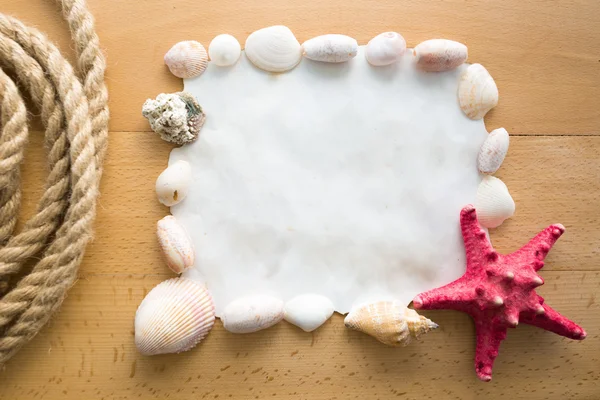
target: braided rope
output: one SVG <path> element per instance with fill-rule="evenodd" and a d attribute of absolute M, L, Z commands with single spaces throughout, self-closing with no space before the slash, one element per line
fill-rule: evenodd
<path fill-rule="evenodd" d="M 0 293 L 5 293 L 0 300 L 0 367 L 8 360 L 44 326 L 62 303 L 67 291 L 75 282 L 78 268 L 87 244 L 92 238 L 92 228 L 108 135 L 108 121 L 107 92 L 104 82 L 105 60 L 100 50 L 93 19 L 86 6 L 85 0 L 56 0 L 61 4 L 64 18 L 68 22 L 78 57 L 77 77 L 70 65 L 45 35 L 13 18 L 0 14 L 0 62 L 2 67 L 14 71 L 18 82 L 40 109 L 45 131 L 49 172 L 44 193 L 38 204 L 36 214 L 26 222 L 21 232 L 11 237 L 20 204 L 19 165 L 23 158 L 23 149 L 28 137 L 26 121 L 27 112 L 16 85 L 0 70 L 1 125 L 0 142 L 0 246 Z M 35 256 L 42 257 L 31 271 L 11 287 L 16 275 L 23 272 L 25 263 Z"/>

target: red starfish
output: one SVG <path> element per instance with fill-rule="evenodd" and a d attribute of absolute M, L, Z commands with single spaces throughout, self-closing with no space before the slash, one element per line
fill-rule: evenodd
<path fill-rule="evenodd" d="M 583 340 L 587 333 L 579 326 L 566 318 L 544 303 L 544 299 L 535 292 L 534 288 L 544 284 L 543 280 L 536 272 L 544 266 L 544 259 L 553 245 L 565 230 L 561 224 L 550 225 L 519 250 L 507 255 L 501 255 L 494 250 L 484 231 L 479 225 L 475 209 L 471 204 L 461 210 L 460 221 L 467 259 L 467 269 L 462 277 L 447 285 L 417 295 L 413 301 L 414 309 L 452 309 L 468 313 L 475 322 L 477 340 L 475 362 L 476 373 L 481 380 L 490 382 L 493 363 L 498 354 L 501 341 L 506 338 L 507 328 L 515 328 L 519 322 L 524 322 L 572 339 Z"/>

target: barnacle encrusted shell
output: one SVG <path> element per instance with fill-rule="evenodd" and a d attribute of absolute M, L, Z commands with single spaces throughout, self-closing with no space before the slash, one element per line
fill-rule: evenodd
<path fill-rule="evenodd" d="M 455 68 L 464 63 L 468 56 L 468 52 L 467 47 L 463 44 L 455 41 L 444 39 L 432 39 L 423 42 L 417 45 L 414 50 L 417 66 L 420 69 L 429 72 L 438 72 L 447 71 Z"/>
<path fill-rule="evenodd" d="M 478 154 L 477 163 L 479 171 L 485 174 L 494 174 L 500 167 L 507 153 L 509 145 L 509 133 L 503 128 L 499 128 L 492 131 L 488 136 L 482 145 Z"/>
<path fill-rule="evenodd" d="M 506 185 L 498 178 L 491 176 L 485 176 L 480 184 L 478 188 L 474 205 L 481 225 L 487 228 L 495 228 L 502 224 L 506 219 L 514 215 L 515 209 L 515 204 L 510 194 Z"/>
<path fill-rule="evenodd" d="M 170 269 L 179 274 L 192 267 L 194 263 L 195 256 L 193 247 L 190 238 L 185 230 L 175 217 L 171 216 L 167 216 L 158 221 L 157 226 L 157 236 L 161 250 Z"/>
<path fill-rule="evenodd" d="M 498 89 L 494 80 L 486 69 L 480 64 L 472 64 L 466 70 L 461 77 L 458 90 L 458 97 L 461 109 L 469 118 L 475 120 L 483 118 L 487 112 L 498 104 L 499 96 Z"/>
<path fill-rule="evenodd" d="M 284 320 L 299 327 L 306 332 L 310 332 L 318 328 L 330 318 L 334 311 L 334 307 L 330 299 L 324 296 L 316 294 L 309 293 L 294 297 L 285 304 L 284 311 Z"/>
<path fill-rule="evenodd" d="M 142 115 L 147 118 L 153 131 L 159 134 L 163 140 L 180 145 L 190 143 L 197 139 L 201 128 L 205 120 L 205 115 L 194 96 L 187 92 L 179 92 L 172 94 L 159 94 L 156 99 L 148 99 L 144 104 L 142 110 Z"/>
<path fill-rule="evenodd" d="M 417 339 L 423 334 L 439 326 L 425 317 L 420 315 L 414 310 L 408 308 L 399 302 L 395 301 L 381 301 L 360 306 L 350 312 L 346 317 L 344 321 L 346 327 L 355 330 L 368 334 L 383 343 L 390 346 L 407 346 L 413 339 Z"/>
<path fill-rule="evenodd" d="M 278 25 L 257 30 L 248 36 L 245 45 L 245 53 L 248 58 L 256 67 L 269 72 L 285 72 L 295 67 L 300 61 L 302 56 L 300 44 L 290 29 L 284 26 Z"/>
<path fill-rule="evenodd" d="M 164 61 L 173 75 L 183 79 L 196 77 L 202 74 L 206 69 L 208 62 L 208 55 L 203 45 L 196 41 L 191 40 L 177 43 L 165 54 Z"/>
<path fill-rule="evenodd" d="M 406 41 L 399 33 L 393 32 L 385 32 L 376 36 L 369 41 L 365 49 L 365 57 L 370 64 L 374 66 L 383 66 L 393 64 L 403 55 L 406 50 Z"/>
<path fill-rule="evenodd" d="M 215 310 L 211 296 L 204 286 L 194 281 L 184 278 L 173 278 L 161 283 L 151 290 L 138 307 L 135 318 L 135 343 L 139 351 L 145 355 L 152 355 L 168 353 L 177 353 L 189 350 L 195 346 L 207 335 L 214 325 L 215 317 Z"/>
<path fill-rule="evenodd" d="M 240 57 L 241 53 L 241 46 L 237 39 L 231 35 L 227 34 L 222 34 L 215 37 L 211 42 L 209 46 L 208 51 L 211 63 L 222 67 L 234 65 Z"/>
<path fill-rule="evenodd" d="M 305 57 L 314 61 L 336 63 L 345 62 L 355 57 L 358 51 L 358 44 L 355 39 L 345 35 L 337 34 L 328 34 L 315 37 L 306 41 L 302 44 L 303 54 Z"/>
<path fill-rule="evenodd" d="M 184 200 L 188 193 L 192 178 L 191 167 L 187 161 L 182 160 L 178 160 L 165 169 L 158 177 L 155 184 L 155 188 L 158 200 L 164 205 L 170 207 Z"/>
<path fill-rule="evenodd" d="M 233 301 L 227 305 L 221 318 L 225 329 L 233 333 L 249 333 L 254 332 L 271 327 L 283 319 L 284 314 L 282 301 L 274 297 L 266 295 L 258 295 L 239 298 Z"/>

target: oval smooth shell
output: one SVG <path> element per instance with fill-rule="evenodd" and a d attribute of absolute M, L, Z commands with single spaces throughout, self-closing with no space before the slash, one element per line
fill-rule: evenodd
<path fill-rule="evenodd" d="M 215 310 L 211 296 L 204 286 L 185 278 L 173 278 L 160 283 L 149 292 L 138 307 L 135 318 L 135 343 L 139 351 L 145 355 L 152 355 L 187 351 L 197 345 L 207 335 L 214 325 L 215 317 Z"/>
<path fill-rule="evenodd" d="M 190 239 L 185 230 L 173 216 L 167 216 L 158 221 L 157 226 L 157 237 L 163 254 L 169 268 L 176 273 L 181 273 L 193 266 L 195 257 L 193 247 Z"/>
<path fill-rule="evenodd" d="M 482 226 L 488 228 L 495 228 L 502 224 L 506 219 L 514 215 L 515 209 L 515 204 L 510 194 L 506 185 L 498 178 L 491 176 L 485 176 L 479 186 L 477 191 L 476 198 L 474 203 L 479 221 Z"/>
<path fill-rule="evenodd" d="M 250 333 L 271 327 L 279 322 L 283 319 L 283 302 L 280 300 L 271 296 L 263 295 L 250 296 L 237 299 L 228 304 L 225 309 L 221 318 L 225 329 L 233 333 Z"/>
<path fill-rule="evenodd" d="M 164 56 L 164 61 L 173 75 L 183 79 L 196 77 L 202 74 L 206 68 L 208 63 L 208 55 L 203 45 L 196 41 L 190 40 L 192 41 L 183 41 L 175 44 Z"/>
<path fill-rule="evenodd" d="M 278 25 L 257 30 L 248 36 L 245 45 L 245 53 L 248 58 L 256 67 L 269 72 L 284 72 L 292 69 L 300 62 L 302 55 L 301 46 L 290 29 L 284 26 Z"/>
<path fill-rule="evenodd" d="M 315 37 L 306 41 L 302 44 L 303 54 L 306 58 L 316 61 L 334 63 L 339 63 L 348 61 L 356 56 L 358 51 L 358 44 L 355 39 L 345 35 L 337 34 L 328 34 Z"/>
<path fill-rule="evenodd" d="M 477 162 L 479 171 L 485 174 L 494 174 L 500 167 L 507 153 L 509 146 L 509 133 L 503 128 L 499 128 L 492 131 L 488 136 L 482 145 L 478 154 Z"/>
<path fill-rule="evenodd" d="M 369 41 L 365 49 L 365 57 L 370 64 L 374 66 L 386 66 L 394 63 L 403 55 L 406 50 L 406 41 L 399 33 L 393 32 L 385 32 L 376 36 Z"/>
<path fill-rule="evenodd" d="M 162 172 L 156 180 L 155 189 L 159 201 L 166 206 L 172 206 L 182 201 L 187 196 L 192 178 L 190 163 L 182 160 L 178 160 L 172 164 Z"/>
<path fill-rule="evenodd" d="M 316 294 L 305 294 L 294 297 L 285 304 L 284 313 L 284 319 L 290 323 L 297 326 L 306 332 L 310 332 L 318 328 L 330 318 L 334 311 L 334 307 L 330 299 L 324 296 Z"/>
<path fill-rule="evenodd" d="M 227 34 L 221 34 L 214 38 L 209 45 L 208 52 L 211 62 L 218 66 L 224 67 L 234 65 L 240 57 L 241 53 L 241 46 L 237 39 L 231 35 Z"/>
<path fill-rule="evenodd" d="M 447 71 L 455 68 L 464 63 L 468 56 L 468 52 L 467 47 L 463 44 L 455 41 L 444 39 L 431 39 L 418 44 L 414 49 L 414 54 L 416 59 L 417 67 L 423 71 L 432 72 L 438 72 Z"/>
<path fill-rule="evenodd" d="M 474 120 L 482 119 L 486 113 L 498 104 L 499 96 L 499 92 L 494 80 L 486 69 L 480 64 L 472 64 L 466 70 L 461 77 L 458 90 L 458 96 L 460 107 L 467 117 Z"/>

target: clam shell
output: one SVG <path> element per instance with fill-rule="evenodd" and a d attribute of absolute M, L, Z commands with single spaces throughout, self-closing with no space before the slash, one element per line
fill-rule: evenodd
<path fill-rule="evenodd" d="M 311 332 L 319 327 L 331 317 L 334 311 L 334 307 L 330 299 L 324 296 L 315 294 L 304 294 L 295 297 L 287 302 L 284 309 L 284 319 L 288 322 L 299 327 L 306 332 Z"/>
<path fill-rule="evenodd" d="M 159 284 L 150 291 L 138 307 L 135 318 L 135 343 L 139 351 L 145 355 L 152 355 L 187 351 L 195 346 L 207 335 L 214 325 L 215 317 L 215 311 L 212 298 L 204 286 L 185 278 L 173 278 Z"/>
<path fill-rule="evenodd" d="M 482 145 L 479 152 L 477 162 L 479 171 L 485 174 L 493 174 L 499 169 L 507 153 L 509 145 L 509 133 L 503 128 L 499 128 L 490 133 Z"/>
<path fill-rule="evenodd" d="M 499 226 L 508 218 L 515 214 L 515 204 L 505 184 L 498 178 L 491 176 L 485 176 L 478 188 L 475 201 L 475 207 L 480 224 L 484 227 L 489 228 L 494 228 Z"/>
<path fill-rule="evenodd" d="M 309 39 L 302 44 L 303 54 L 305 57 L 314 61 L 337 63 L 348 61 L 356 56 L 358 51 L 358 44 L 356 40 L 346 35 L 334 34 L 328 34 Z"/>
<path fill-rule="evenodd" d="M 433 39 L 422 42 L 414 48 L 414 54 L 416 59 L 417 67 L 423 71 L 432 72 L 438 72 L 447 71 L 455 68 L 464 63 L 468 56 L 468 52 L 467 47 L 463 44 L 455 41 L 444 39 Z"/>
<path fill-rule="evenodd" d="M 439 326 L 423 316 L 419 315 L 416 311 L 408 308 L 398 301 L 381 301 L 364 305 L 353 309 L 346 317 L 344 321 L 346 327 L 355 330 L 368 334 L 383 343 L 390 346 L 405 346 L 409 344 L 413 338 L 417 339 L 423 334 Z"/>
<path fill-rule="evenodd" d="M 182 201 L 187 196 L 192 179 L 191 168 L 188 162 L 182 160 L 178 160 L 163 171 L 156 180 L 155 189 L 159 201 L 166 206 L 172 206 Z"/>
<path fill-rule="evenodd" d="M 237 299 L 228 304 L 225 309 L 221 318 L 225 329 L 233 333 L 249 333 L 254 332 L 271 327 L 283 319 L 283 302 L 276 298 L 265 295 L 256 295 Z"/>
<path fill-rule="evenodd" d="M 365 50 L 365 57 L 370 64 L 374 66 L 383 66 L 393 64 L 403 55 L 406 50 L 406 41 L 399 33 L 393 32 L 386 32 L 373 37 L 368 43 Z"/>
<path fill-rule="evenodd" d="M 193 247 L 190 239 L 185 230 L 173 216 L 167 216 L 157 222 L 157 237 L 163 254 L 169 268 L 176 273 L 181 273 L 193 266 L 195 257 Z"/>
<path fill-rule="evenodd" d="M 264 28 L 256 31 L 249 35 L 245 44 L 245 52 L 247 57 L 256 67 L 269 72 L 284 72 L 292 69 L 300 62 L 302 55 L 301 50 L 301 46 L 290 29 L 281 25 Z"/>
<path fill-rule="evenodd" d="M 214 38 L 209 45 L 208 52 L 211 62 L 218 66 L 230 66 L 235 64 L 238 60 L 241 54 L 241 46 L 237 39 L 231 35 L 227 34 L 221 34 Z"/>
<path fill-rule="evenodd" d="M 175 44 L 164 56 L 164 61 L 173 75 L 183 79 L 196 77 L 202 74 L 206 68 L 208 63 L 208 55 L 203 45 L 196 41 L 183 41 Z"/>
<path fill-rule="evenodd" d="M 475 120 L 482 119 L 486 113 L 498 104 L 499 96 L 498 89 L 493 79 L 487 70 L 481 64 L 471 64 L 463 74 L 460 81 L 458 91 L 458 96 L 461 109 L 469 118 Z"/>

